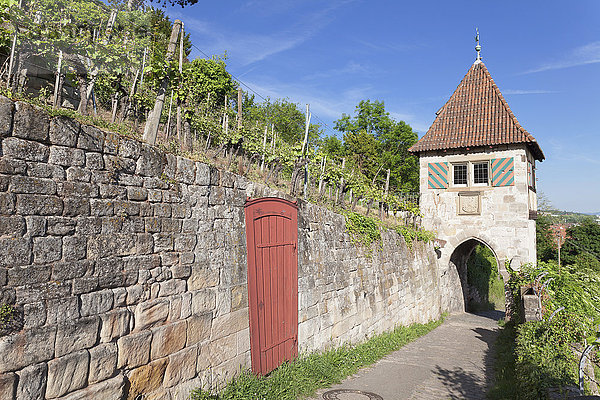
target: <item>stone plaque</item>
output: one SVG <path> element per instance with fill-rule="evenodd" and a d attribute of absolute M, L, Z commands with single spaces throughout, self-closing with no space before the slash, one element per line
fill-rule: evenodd
<path fill-rule="evenodd" d="M 458 194 L 458 214 L 465 215 L 480 215 L 480 192 L 462 192 Z"/>

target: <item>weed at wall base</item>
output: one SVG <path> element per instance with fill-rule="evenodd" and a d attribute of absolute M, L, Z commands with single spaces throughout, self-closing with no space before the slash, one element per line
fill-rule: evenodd
<path fill-rule="evenodd" d="M 220 393 L 216 394 L 200 389 L 194 390 L 191 394 L 191 400 L 225 400 L 242 399 L 253 400 L 257 399 L 272 400 L 293 400 L 305 396 L 311 396 L 319 389 L 328 387 L 355 373 L 362 367 L 372 364 L 385 356 L 431 331 L 437 327 L 443 322 L 445 314 L 440 319 L 426 324 L 414 324 L 408 327 L 398 327 L 389 332 L 374 336 L 365 342 L 355 345 L 345 345 L 325 352 L 305 354 L 296 360 L 285 363 L 272 372 L 266 377 L 257 377 L 248 371 L 244 371 L 237 377 L 230 381 Z"/>

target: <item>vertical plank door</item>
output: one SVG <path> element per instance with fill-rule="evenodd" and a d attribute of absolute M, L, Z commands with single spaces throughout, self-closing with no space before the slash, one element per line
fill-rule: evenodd
<path fill-rule="evenodd" d="M 262 198 L 248 201 L 245 207 L 245 213 L 248 259 L 248 282 L 252 371 L 257 374 L 265 375 L 286 361 L 298 356 L 298 267 L 297 244 L 298 228 L 296 204 L 279 198 Z"/>

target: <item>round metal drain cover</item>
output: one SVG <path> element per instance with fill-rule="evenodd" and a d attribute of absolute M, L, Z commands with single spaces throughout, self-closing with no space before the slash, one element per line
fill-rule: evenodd
<path fill-rule="evenodd" d="M 323 393 L 323 399 L 326 400 L 383 400 L 383 398 L 376 394 L 359 390 L 347 389 L 336 389 Z"/>

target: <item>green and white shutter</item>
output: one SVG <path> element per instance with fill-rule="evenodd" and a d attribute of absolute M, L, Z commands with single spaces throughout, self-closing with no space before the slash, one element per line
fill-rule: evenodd
<path fill-rule="evenodd" d="M 514 159 L 511 157 L 507 158 L 499 158 L 491 160 L 492 178 L 492 186 L 498 187 L 503 186 L 510 186 L 514 185 Z"/>
<path fill-rule="evenodd" d="M 449 164 L 446 162 L 442 162 L 438 163 L 428 163 L 428 187 L 431 189 L 444 189 L 448 188 L 449 184 Z"/>

